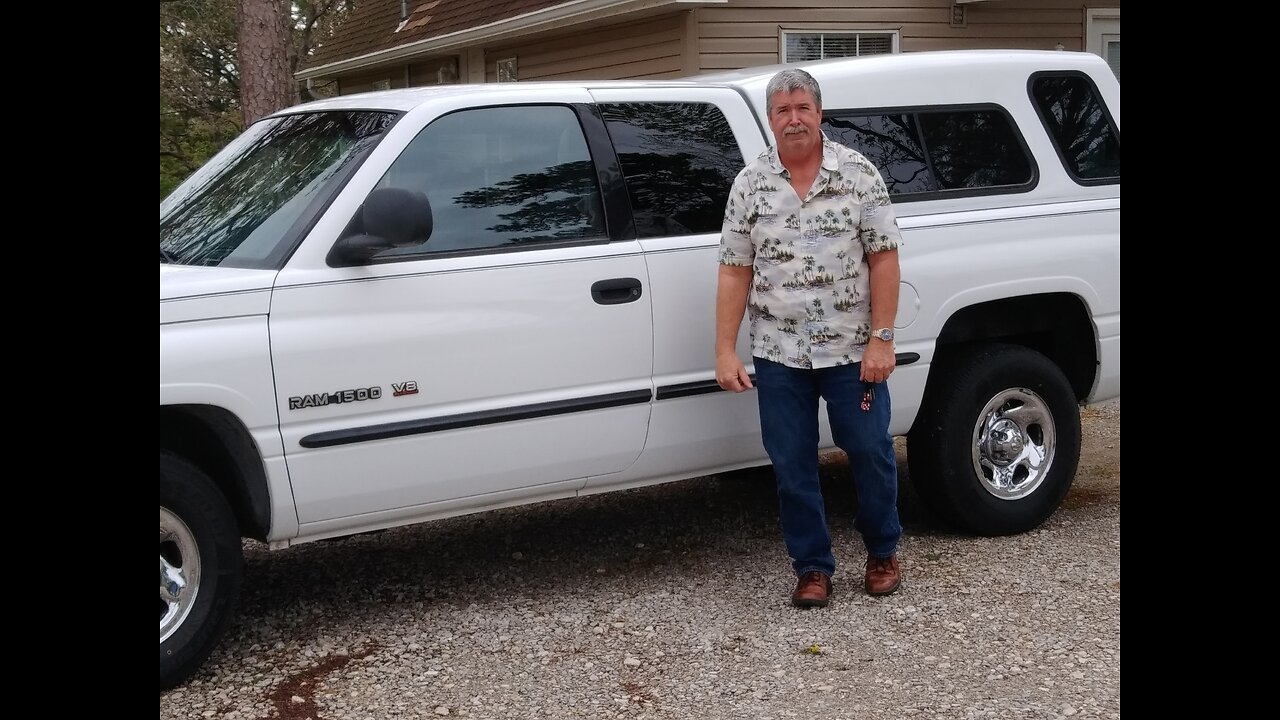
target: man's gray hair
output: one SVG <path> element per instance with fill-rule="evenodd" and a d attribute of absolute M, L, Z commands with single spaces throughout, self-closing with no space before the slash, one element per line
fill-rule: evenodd
<path fill-rule="evenodd" d="M 822 104 L 821 91 L 817 81 L 807 72 L 800 69 L 791 68 L 780 71 L 774 75 L 768 83 L 766 89 L 766 111 L 771 112 L 774 95 L 779 92 L 789 93 L 801 89 L 809 91 L 815 100 L 816 105 L 820 108 Z"/>

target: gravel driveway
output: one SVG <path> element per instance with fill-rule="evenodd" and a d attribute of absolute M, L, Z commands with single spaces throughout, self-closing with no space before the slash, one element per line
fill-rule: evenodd
<path fill-rule="evenodd" d="M 887 598 L 870 598 L 860 590 L 863 547 L 851 528 L 853 496 L 841 455 L 826 458 L 824 480 L 838 562 L 835 593 L 826 609 L 798 610 L 787 603 L 793 581 L 778 527 L 771 472 L 754 470 L 605 495 L 497 511 L 274 552 L 250 543 L 240 615 L 206 665 L 188 684 L 160 695 L 160 718 L 273 718 L 325 720 L 412 718 L 693 718 L 697 720 L 791 718 L 1120 718 L 1120 403 L 1086 408 L 1080 473 L 1062 508 L 1040 529 L 1013 537 L 981 538 L 949 534 L 930 521 L 912 493 L 901 448 L 904 589 Z"/>

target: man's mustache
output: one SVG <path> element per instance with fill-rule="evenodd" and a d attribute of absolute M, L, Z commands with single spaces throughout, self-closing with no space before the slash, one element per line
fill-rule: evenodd
<path fill-rule="evenodd" d="M 790 135 L 794 134 L 807 133 L 808 131 L 806 127 L 802 125 L 792 126 L 784 130 L 784 135 Z"/>

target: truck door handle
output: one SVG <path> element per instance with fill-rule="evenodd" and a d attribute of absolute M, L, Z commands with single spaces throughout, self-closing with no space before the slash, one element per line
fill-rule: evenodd
<path fill-rule="evenodd" d="M 638 300 L 642 295 L 642 286 L 640 280 L 633 278 L 615 278 L 594 282 L 591 287 L 591 294 L 594 301 L 602 305 L 611 305 L 627 303 Z"/>

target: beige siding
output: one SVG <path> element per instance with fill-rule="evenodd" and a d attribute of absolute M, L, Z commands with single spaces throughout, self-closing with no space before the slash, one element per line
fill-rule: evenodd
<path fill-rule="evenodd" d="M 677 13 L 643 21 L 606 26 L 596 29 L 536 38 L 516 44 L 487 48 L 485 52 L 485 82 L 496 82 L 496 62 L 500 59 L 515 57 L 517 62 L 517 76 L 519 80 L 605 79 L 677 77 L 685 73 L 683 54 L 685 33 L 685 13 Z"/>
<path fill-rule="evenodd" d="M 339 81 L 339 94 L 344 95 L 374 90 L 374 84 L 384 80 L 389 81 L 391 89 L 407 87 L 406 78 L 407 66 L 403 65 L 392 66 L 373 71 L 366 71 L 357 75 L 340 76 Z"/>
<path fill-rule="evenodd" d="M 458 70 L 461 82 L 496 82 L 496 61 L 516 57 L 518 80 L 660 78 L 781 62 L 780 39 L 781 30 L 891 30 L 899 33 L 900 51 L 994 48 L 1052 49 L 1060 44 L 1065 50 L 1083 50 L 1087 8 L 1120 7 L 1120 0 L 1004 0 L 964 4 L 966 21 L 963 27 L 950 26 L 952 0 L 820 0 L 805 2 L 782 0 L 730 0 L 722 5 L 711 5 L 596 27 L 579 26 L 482 47 L 474 46 L 459 50 Z M 437 83 L 443 56 L 415 59 L 375 71 L 365 70 L 338 79 L 341 95 L 369 90 L 377 80 L 389 80 L 392 88 Z"/>
<path fill-rule="evenodd" d="M 452 84 L 460 82 L 459 75 L 459 60 L 458 56 L 438 56 L 422 60 L 415 60 L 409 67 L 409 86 L 428 86 L 442 84 Z"/>
<path fill-rule="evenodd" d="M 829 0 L 791 4 L 782 0 L 731 0 L 727 5 L 701 7 L 697 12 L 698 44 L 698 65 L 701 72 L 777 63 L 782 60 L 779 44 L 781 29 L 898 30 L 902 52 L 950 49 L 991 48 L 1052 49 L 1060 43 L 1067 51 L 1084 49 L 1085 8 L 1119 7 L 1119 1 L 1009 0 L 965 4 L 965 27 L 950 27 L 952 0 L 911 0 L 906 2 Z"/>

